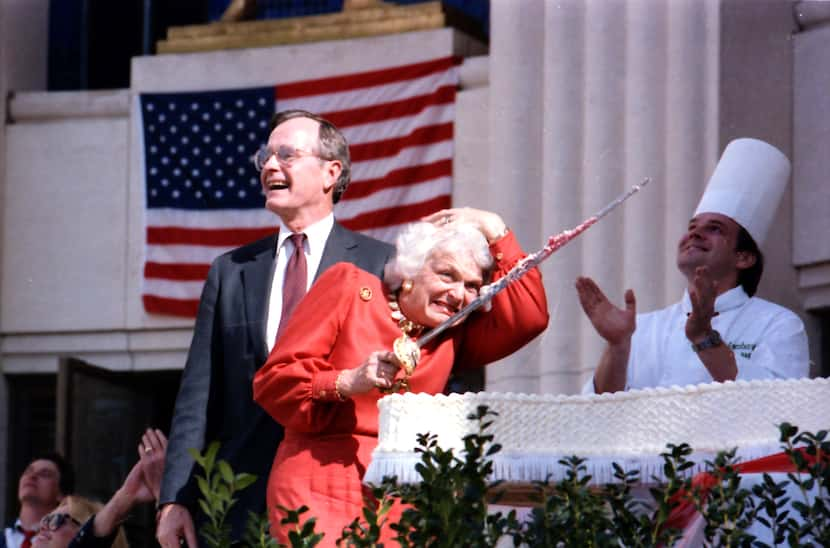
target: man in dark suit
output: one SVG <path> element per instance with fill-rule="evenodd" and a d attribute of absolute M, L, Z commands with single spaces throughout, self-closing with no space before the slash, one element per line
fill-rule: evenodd
<path fill-rule="evenodd" d="M 275 114 L 268 143 L 255 157 L 268 209 L 278 216 L 279 233 L 219 256 L 212 264 L 203 290 L 193 336 L 176 403 L 167 454 L 167 461 L 161 492 L 157 537 L 163 548 L 177 548 L 183 539 L 193 548 L 197 545 L 194 522 L 198 510 L 194 463 L 187 450 L 192 447 L 202 452 L 213 439 L 222 442 L 218 458 L 227 460 L 235 471 L 257 474 L 257 483 L 241 492 L 229 516 L 234 541 L 242 538 L 249 511 L 260 513 L 265 510 L 265 490 L 271 464 L 283 431 L 252 399 L 252 377 L 264 362 L 291 310 L 283 307 L 294 298 L 283 299 L 283 280 L 294 285 L 294 260 L 302 260 L 306 278 L 303 291 L 328 267 L 338 262 L 350 262 L 381 277 L 383 268 L 392 251 L 392 246 L 345 229 L 334 220 L 333 208 L 350 181 L 350 162 L 347 142 L 338 129 L 324 119 L 304 111 L 287 111 Z"/>
<path fill-rule="evenodd" d="M 30 548 L 34 537 L 40 526 L 40 519 L 56 508 L 65 495 L 72 493 L 74 486 L 74 477 L 72 469 L 58 453 L 47 453 L 36 458 L 27 465 L 20 477 L 18 487 L 18 497 L 20 504 L 20 511 L 14 523 L 4 529 L 0 542 L 0 548 Z"/>

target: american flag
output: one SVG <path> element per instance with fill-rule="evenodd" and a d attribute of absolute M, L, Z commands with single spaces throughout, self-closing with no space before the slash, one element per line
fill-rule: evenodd
<path fill-rule="evenodd" d="M 450 205 L 453 149 L 454 100 L 458 82 L 457 58 L 449 57 L 420 63 L 266 87 L 202 92 L 147 94 L 140 95 L 146 188 L 146 249 L 142 298 L 147 313 L 194 317 L 210 263 L 219 254 L 274 232 L 275 217 L 265 209 L 258 176 L 250 159 L 260 145 L 267 141 L 270 117 L 276 110 L 301 109 L 320 114 L 339 127 L 349 141 L 352 160 L 352 182 L 335 209 L 335 216 L 344 226 L 391 242 L 402 225 Z"/>

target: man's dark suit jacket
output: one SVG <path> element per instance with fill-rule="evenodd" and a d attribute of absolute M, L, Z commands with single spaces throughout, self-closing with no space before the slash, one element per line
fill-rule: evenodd
<path fill-rule="evenodd" d="M 252 400 L 252 380 L 256 370 L 266 362 L 270 347 L 265 340 L 267 310 L 277 236 L 275 235 L 223 254 L 213 262 L 203 289 L 192 340 L 182 377 L 172 422 L 160 499 L 161 503 L 176 502 L 187 506 L 199 527 L 198 492 L 194 478 L 194 473 L 202 473 L 188 453 L 188 447 L 203 451 L 212 440 L 222 443 L 218 458 L 227 460 L 236 473 L 246 472 L 259 476 L 255 484 L 240 492 L 226 523 L 232 524 L 234 540 L 242 539 L 249 512 L 264 513 L 267 481 L 273 459 L 284 430 Z M 316 276 L 337 262 L 349 262 L 382 278 L 383 267 L 393 252 L 393 246 L 346 229 L 335 222 L 326 244 Z"/>

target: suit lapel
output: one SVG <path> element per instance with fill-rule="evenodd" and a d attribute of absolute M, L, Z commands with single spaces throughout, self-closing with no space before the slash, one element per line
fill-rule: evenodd
<path fill-rule="evenodd" d="M 267 356 L 270 346 L 265 340 L 266 322 L 266 312 L 269 301 L 270 286 L 272 275 L 272 271 L 277 235 L 265 241 L 262 247 L 254 251 L 251 259 L 243 263 L 240 274 L 247 320 L 251 324 L 259 327 L 250 330 L 250 335 L 255 349 Z"/>
<path fill-rule="evenodd" d="M 315 281 L 327 269 L 337 263 L 347 261 L 352 254 L 352 250 L 357 244 L 351 234 L 335 221 L 321 257 L 321 261 L 315 276 Z"/>

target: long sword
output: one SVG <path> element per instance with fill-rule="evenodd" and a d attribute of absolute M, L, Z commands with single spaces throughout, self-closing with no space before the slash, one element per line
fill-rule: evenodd
<path fill-rule="evenodd" d="M 477 297 L 467 305 L 427 333 L 415 340 L 404 334 L 393 342 L 393 350 L 408 377 L 414 370 L 420 358 L 420 349 L 442 333 L 468 316 L 473 311 L 490 302 L 497 294 L 550 256 L 615 209 L 650 182 L 650 178 L 646 178 L 639 184 L 633 186 L 593 215 L 575 227 L 551 236 L 544 247 L 520 260 L 508 273 L 498 280 L 481 288 Z"/>

